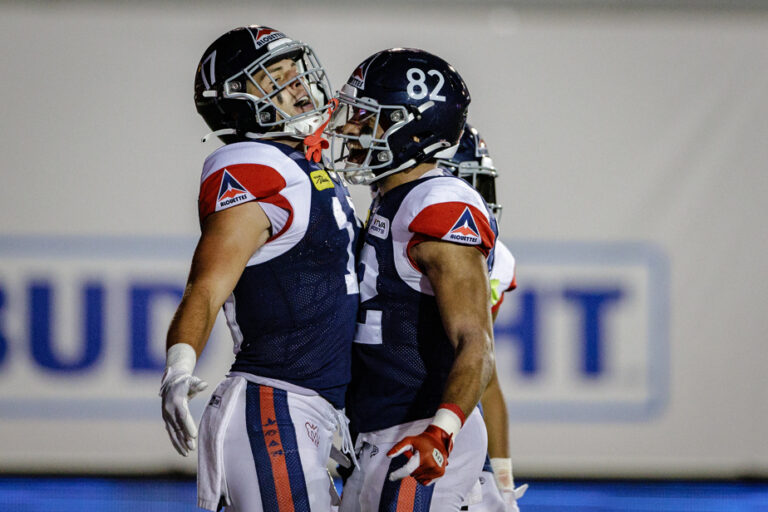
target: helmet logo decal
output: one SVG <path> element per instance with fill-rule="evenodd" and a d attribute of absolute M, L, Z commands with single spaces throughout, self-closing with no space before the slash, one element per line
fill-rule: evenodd
<path fill-rule="evenodd" d="M 216 55 L 217 51 L 215 49 L 201 64 L 201 76 L 204 85 L 206 89 L 210 89 L 216 80 L 215 73 L 215 65 Z M 208 68 L 208 72 L 206 75 L 206 66 Z"/>
<path fill-rule="evenodd" d="M 229 206 L 239 202 L 241 202 L 253 196 L 225 169 L 224 170 L 217 200 L 217 205 L 219 208 Z"/>
<path fill-rule="evenodd" d="M 286 37 L 284 34 L 274 29 L 272 29 L 267 27 L 257 28 L 255 35 L 253 30 L 249 29 L 249 31 L 253 39 L 255 48 L 258 49 L 265 45 L 270 43 L 278 39 Z"/>
<path fill-rule="evenodd" d="M 464 211 L 447 234 L 443 238 L 443 240 L 453 241 L 470 244 L 478 244 L 480 241 L 480 237 L 476 223 L 469 208 L 465 207 Z"/>
<path fill-rule="evenodd" d="M 353 73 L 348 80 L 348 84 L 356 88 L 360 89 L 364 89 L 365 85 L 365 81 L 368 69 L 373 59 L 371 59 L 360 64 Z"/>

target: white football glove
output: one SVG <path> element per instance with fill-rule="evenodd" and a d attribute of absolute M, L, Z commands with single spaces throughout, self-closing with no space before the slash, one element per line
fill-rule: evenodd
<path fill-rule="evenodd" d="M 507 512 L 521 512 L 517 504 L 517 500 L 521 498 L 525 493 L 528 488 L 528 484 L 524 484 L 517 488 L 510 490 L 503 490 L 501 491 L 504 502 L 507 507 Z"/>
<path fill-rule="evenodd" d="M 510 458 L 492 458 L 491 463 L 498 488 L 501 492 L 504 502 L 507 506 L 507 512 L 520 512 L 517 504 L 517 500 L 522 498 L 528 488 L 528 484 L 524 484 L 516 489 L 512 473 L 512 464 Z"/>
<path fill-rule="evenodd" d="M 197 428 L 188 406 L 189 400 L 208 387 L 207 383 L 199 378 L 192 375 L 196 361 L 196 351 L 191 345 L 184 343 L 173 344 L 168 350 L 166 366 L 161 383 L 160 395 L 162 399 L 162 414 L 165 425 L 174 448 L 183 456 L 187 456 L 190 452 L 196 449 Z"/>

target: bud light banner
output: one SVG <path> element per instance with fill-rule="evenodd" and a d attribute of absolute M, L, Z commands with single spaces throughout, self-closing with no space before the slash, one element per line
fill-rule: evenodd
<path fill-rule="evenodd" d="M 636 243 L 512 242 L 508 243 L 519 263 L 517 274 L 518 289 L 506 294 L 495 325 L 497 370 L 506 394 L 513 421 L 539 420 L 582 421 L 644 420 L 659 414 L 665 405 L 668 393 L 668 273 L 666 259 L 661 251 L 652 245 Z"/>
<path fill-rule="evenodd" d="M 156 418 L 159 414 L 157 391 L 165 360 L 165 332 L 182 295 L 194 244 L 192 238 L 58 238 L 2 237 L 0 241 L 0 419 L 32 419 L 55 422 L 63 418 L 124 419 Z M 201 359 L 197 370 L 204 372 L 214 365 L 221 376 L 232 357 L 232 346 L 211 342 L 211 347 Z M 219 321 L 211 339 L 228 334 Z"/>
<path fill-rule="evenodd" d="M 77 471 L 88 468 L 124 471 L 194 469 L 194 458 L 182 459 L 173 452 L 160 419 L 159 380 L 164 368 L 166 329 L 182 295 L 195 241 L 191 238 L 5 237 L 0 237 L 0 422 L 11 435 L 0 436 L 0 464 L 4 470 Z M 642 421 L 663 411 L 668 392 L 667 299 L 668 276 L 664 255 L 652 246 L 632 243 L 547 243 L 510 240 L 508 245 L 517 258 L 517 290 L 508 292 L 495 325 L 497 367 L 505 390 L 512 423 L 531 421 Z M 220 317 L 196 372 L 212 385 L 191 403 L 197 419 L 214 386 L 225 374 L 233 356 L 228 329 Z M 66 431 L 67 444 L 45 443 Z M 108 433 L 120 431 L 120 445 L 115 448 Z M 61 461 L 74 458 L 79 465 L 73 467 Z"/>

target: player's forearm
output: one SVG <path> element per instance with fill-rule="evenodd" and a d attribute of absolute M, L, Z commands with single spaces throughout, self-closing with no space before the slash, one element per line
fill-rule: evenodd
<path fill-rule="evenodd" d="M 457 404 L 467 418 L 478 403 L 492 375 L 494 366 L 494 357 L 491 348 L 492 344 L 489 335 L 481 329 L 473 333 L 465 335 L 457 344 L 454 363 L 447 379 L 443 399 L 443 403 Z"/>
<path fill-rule="evenodd" d="M 181 302 L 171 322 L 167 336 L 166 349 L 177 343 L 186 343 L 192 346 L 199 357 L 207 342 L 221 304 L 215 304 L 210 294 L 204 287 L 188 284 Z"/>
<path fill-rule="evenodd" d="M 509 428 L 507 411 L 504 397 L 497 378 L 495 370 L 494 374 L 488 386 L 482 396 L 481 401 L 483 408 L 484 417 L 488 433 L 488 453 L 491 458 L 509 458 Z"/>

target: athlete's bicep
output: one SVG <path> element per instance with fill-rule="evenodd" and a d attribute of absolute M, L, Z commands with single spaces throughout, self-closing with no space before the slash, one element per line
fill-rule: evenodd
<path fill-rule="evenodd" d="M 488 305 L 490 301 L 490 289 L 485 257 L 476 247 L 462 245 L 441 241 L 424 241 L 411 248 L 411 256 L 429 280 L 435 295 L 445 331 L 452 342 L 456 343 L 471 331 L 480 331 L 488 334 L 492 331 L 490 309 Z"/>
<path fill-rule="evenodd" d="M 196 287 L 203 287 L 210 295 L 210 300 L 216 307 L 220 307 L 234 288 L 251 256 L 266 242 L 270 234 L 270 222 L 258 202 L 249 202 L 236 207 L 209 214 L 203 222 L 201 235 L 193 259 L 189 279 L 189 284 Z"/>

